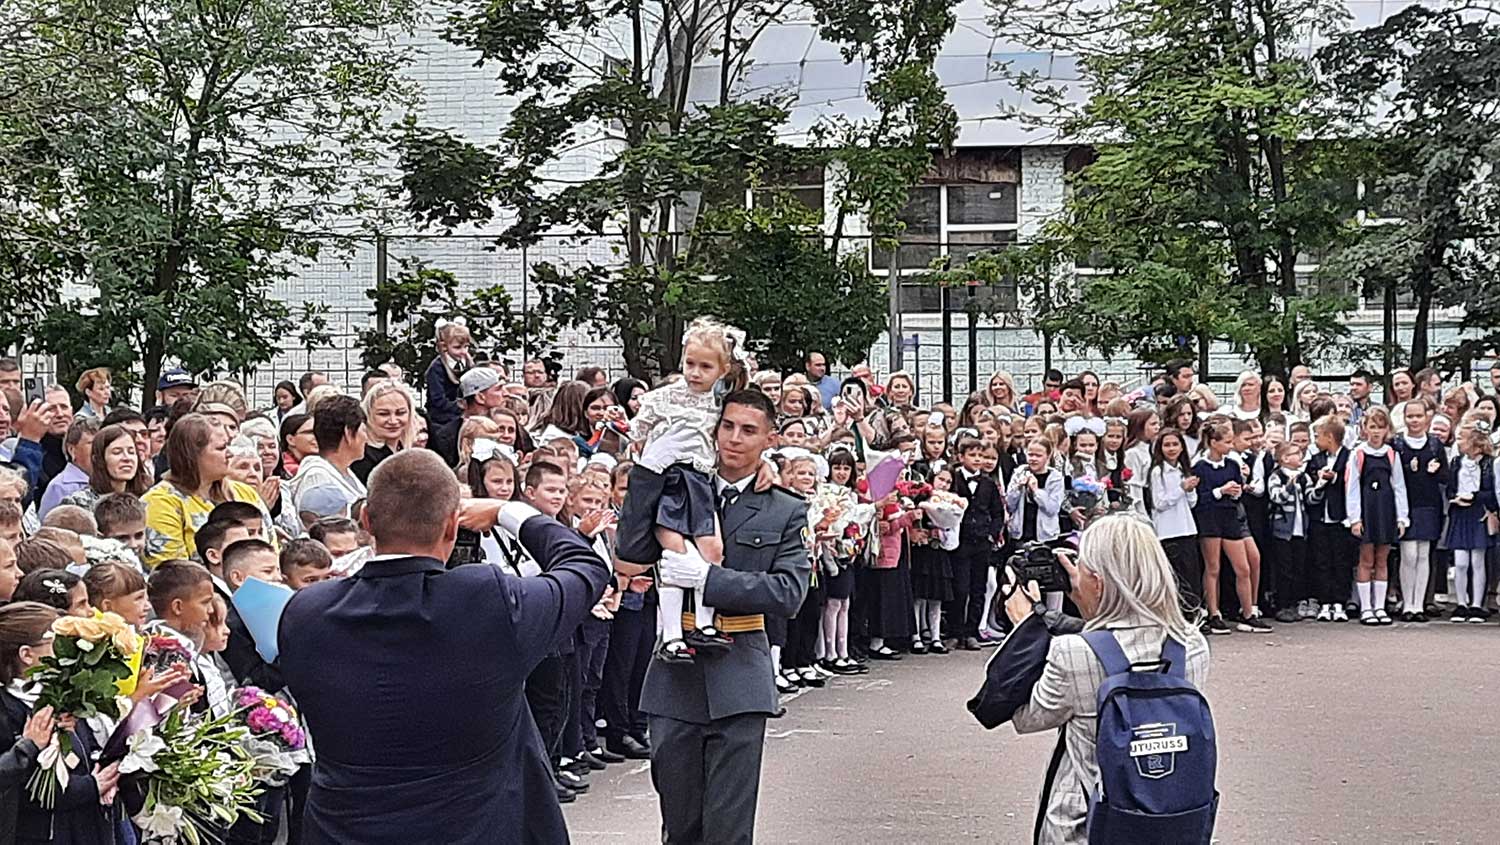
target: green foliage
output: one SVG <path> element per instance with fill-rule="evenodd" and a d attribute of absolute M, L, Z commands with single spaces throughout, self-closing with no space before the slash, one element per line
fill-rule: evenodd
<path fill-rule="evenodd" d="M 701 258 L 706 267 L 719 268 L 715 277 L 689 289 L 687 302 L 690 312 L 711 314 L 746 330 L 750 347 L 761 367 L 786 372 L 798 371 L 809 349 L 823 351 L 829 359 L 850 364 L 863 360 L 887 324 L 885 282 L 870 275 L 860 254 L 840 260 L 822 245 L 822 235 L 797 228 L 795 220 L 806 216 L 784 201 L 750 211 L 727 210 L 713 219 L 715 234 L 706 240 Z"/>
<path fill-rule="evenodd" d="M 1370 183 L 1366 192 L 1377 196 L 1381 225 L 1368 227 L 1330 261 L 1330 269 L 1344 279 L 1363 282 L 1368 294 L 1412 293 L 1418 310 L 1410 343 L 1412 368 L 1438 363 L 1453 369 L 1485 351 L 1500 348 L 1500 292 L 1495 284 L 1495 254 L 1500 223 L 1500 99 L 1500 23 L 1493 17 L 1414 5 L 1375 27 L 1345 34 L 1322 50 L 1317 58 L 1338 97 L 1334 104 L 1340 121 L 1369 138 L 1369 156 L 1383 177 Z M 1435 357 L 1428 346 L 1428 320 L 1433 304 L 1464 307 L 1460 326 L 1470 337 Z"/>
<path fill-rule="evenodd" d="M 537 243 L 547 232 L 607 236 L 616 246 L 611 260 L 560 267 L 544 262 L 531 270 L 540 309 L 560 324 L 620 340 L 629 372 L 645 378 L 676 367 L 684 320 L 708 310 L 751 331 L 781 324 L 751 308 L 779 304 L 762 296 L 774 277 L 744 267 L 745 249 L 726 246 L 723 236 L 745 237 L 786 257 L 805 284 L 853 297 L 848 318 L 817 320 L 815 334 L 779 335 L 765 351 L 778 357 L 794 337 L 851 362 L 867 353 L 847 345 L 868 334 L 867 315 L 880 305 L 878 284 L 838 260 L 845 210 L 868 206 L 891 220 L 905 203 L 905 192 L 929 167 L 932 148 L 950 144 L 956 122 L 931 69 L 931 60 L 952 22 L 952 0 L 876 3 L 822 0 L 812 3 L 823 32 L 870 65 L 870 93 L 882 116 L 872 124 L 835 122 L 817 133 L 813 150 L 790 147 L 779 138 L 787 119 L 785 104 L 774 97 L 738 101 L 731 97 L 749 50 L 767 26 L 790 18 L 787 6 L 774 0 L 733 0 L 711 8 L 699 3 L 565 0 L 474 1 L 451 14 L 446 38 L 477 53 L 517 103 L 498 143 L 481 147 L 444 130 L 407 122 L 400 143 L 403 197 L 410 217 L 420 224 L 448 228 L 492 222 L 501 208 L 515 210 L 500 241 L 508 246 Z M 831 241 L 804 237 L 822 222 L 793 220 L 785 214 L 745 215 L 746 191 L 765 192 L 832 158 L 843 159 L 847 176 L 835 201 L 839 223 Z M 602 144 L 605 162 L 597 174 L 581 181 L 552 182 L 548 175 L 561 156 Z M 625 43 L 630 54 L 606 68 L 557 46 L 577 39 L 590 44 Z M 688 98 L 694 63 L 708 56 L 720 61 L 719 96 Z M 744 279 L 744 295 L 729 296 L 724 279 Z"/>
<path fill-rule="evenodd" d="M 0 29 L 0 168 L 0 229 L 8 233 L 3 251 L 21 260 L 0 265 L 0 299 L 23 303 L 2 331 L 32 350 L 58 353 L 75 366 L 143 364 L 147 401 L 167 355 L 194 371 L 248 369 L 272 356 L 283 336 L 297 330 L 298 316 L 269 294 L 303 262 L 316 258 L 324 243 L 294 231 L 318 231 L 343 218 L 377 213 L 385 191 L 376 174 L 390 108 L 411 102 L 412 88 L 399 76 L 406 55 L 398 40 L 416 19 L 416 0 L 207 0 L 195 4 L 148 0 L 14 0 Z M 84 287 L 61 308 L 64 282 Z M 314 318 L 308 341 L 322 331 Z"/>
<path fill-rule="evenodd" d="M 1054 115 L 1031 119 L 1072 138 L 1093 140 L 1097 156 L 1073 177 L 1065 214 L 1043 232 L 1044 250 L 1109 268 L 1109 274 L 1056 287 L 1051 302 L 1056 330 L 1065 340 L 1099 350 L 1125 349 L 1157 359 L 1184 337 L 1200 345 L 1219 340 L 1253 354 L 1266 371 L 1283 372 L 1296 363 L 1329 357 L 1347 348 L 1340 312 L 1350 300 L 1303 289 L 1295 274 L 1298 253 L 1324 250 L 1340 238 L 1355 211 L 1341 144 L 1301 140 L 1336 135 L 1315 105 L 1321 94 L 1300 46 L 1307 30 L 1329 31 L 1345 12 L 1336 0 L 1261 0 L 1252 4 L 1228 4 L 1206 0 L 1123 0 L 1093 9 L 1072 8 L 1066 16 L 1031 0 L 992 0 L 1005 35 L 1078 55 L 1087 100 L 1080 108 L 1069 102 L 1059 87 L 1019 73 L 1016 79 Z M 1174 297 L 1201 296 L 1211 307 L 1189 307 Z"/>
<path fill-rule="evenodd" d="M 447 271 L 430 267 L 418 260 L 402 260 L 396 277 L 365 291 L 376 313 L 385 315 L 390 323 L 385 327 L 373 326 L 360 331 L 361 362 L 368 370 L 390 361 L 400 366 L 412 385 L 421 385 L 428 364 L 436 355 L 436 320 L 463 318 L 476 348 L 510 350 L 522 347 L 523 332 L 530 330 L 546 336 L 546 325 L 540 321 L 546 311 L 538 309 L 527 315 L 531 323 L 513 313 L 512 300 L 502 283 L 471 291 L 463 291 L 456 276 Z"/>

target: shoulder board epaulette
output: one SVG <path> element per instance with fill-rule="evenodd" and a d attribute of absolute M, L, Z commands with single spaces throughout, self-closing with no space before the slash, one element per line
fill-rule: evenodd
<path fill-rule="evenodd" d="M 805 501 L 806 497 L 802 494 L 790 488 L 777 484 L 772 486 L 772 490 L 776 490 L 791 496 L 798 500 Z"/>

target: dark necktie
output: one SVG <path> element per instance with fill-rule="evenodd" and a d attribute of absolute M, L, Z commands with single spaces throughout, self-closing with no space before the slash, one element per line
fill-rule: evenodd
<path fill-rule="evenodd" d="M 728 510 L 731 505 L 737 500 L 741 493 L 740 489 L 735 485 L 727 485 L 720 493 L 720 512 L 722 513 Z"/>

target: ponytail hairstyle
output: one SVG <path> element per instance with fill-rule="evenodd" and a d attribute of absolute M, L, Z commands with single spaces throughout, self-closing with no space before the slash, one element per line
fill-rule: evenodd
<path fill-rule="evenodd" d="M 37 602 L 19 601 L 0 606 L 0 685 L 7 685 L 23 675 L 25 668 L 20 658 L 19 650 L 24 647 L 37 647 L 51 637 L 50 627 L 61 614 L 57 609 Z"/>

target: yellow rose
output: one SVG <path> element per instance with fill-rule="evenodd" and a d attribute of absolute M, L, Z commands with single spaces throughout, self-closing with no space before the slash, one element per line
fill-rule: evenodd
<path fill-rule="evenodd" d="M 96 619 L 64 616 L 56 620 L 51 627 L 55 635 L 80 638 L 93 642 L 101 641 L 109 636 L 109 631 Z"/>
<path fill-rule="evenodd" d="M 115 647 L 122 656 L 129 657 L 139 649 L 141 638 L 130 627 L 127 626 L 111 634 L 111 639 Z"/>

